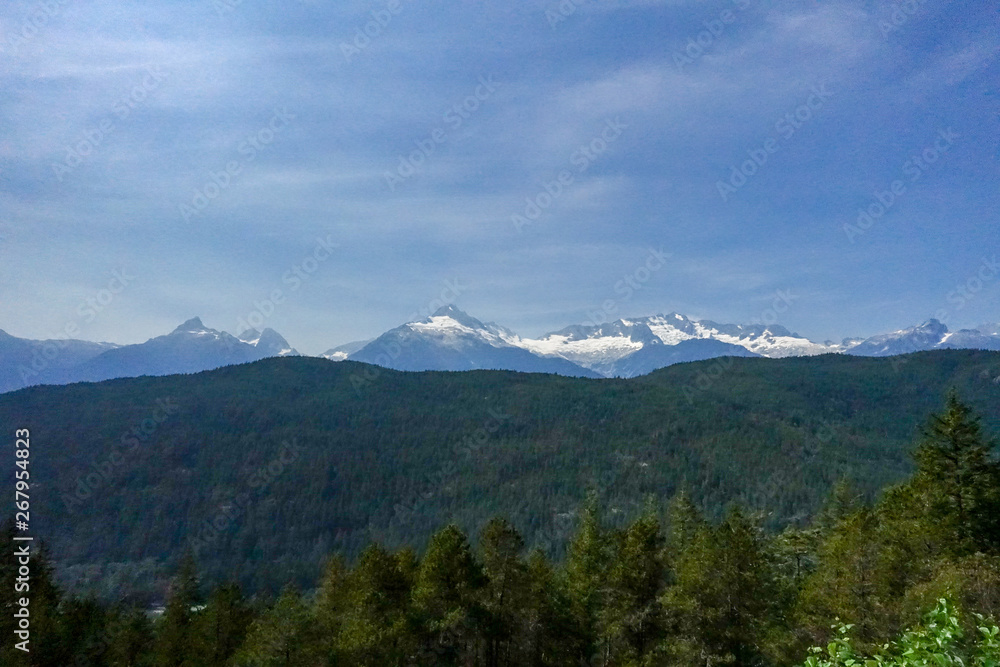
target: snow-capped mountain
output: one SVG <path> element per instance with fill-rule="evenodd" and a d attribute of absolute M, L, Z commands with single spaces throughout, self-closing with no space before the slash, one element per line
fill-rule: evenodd
<path fill-rule="evenodd" d="M 950 332 L 947 326 L 936 319 L 931 319 L 920 325 L 871 337 L 847 349 L 848 354 L 864 356 L 889 356 L 935 349 L 977 349 L 1000 350 L 1000 335 L 976 329 L 966 329 Z"/>
<path fill-rule="evenodd" d="M 360 341 L 355 341 L 334 347 L 321 354 L 320 357 L 335 361 L 342 361 L 348 358 L 349 355 L 359 350 L 372 341 L 371 339 Z"/>
<path fill-rule="evenodd" d="M 621 320 L 599 325 L 574 325 L 537 339 L 523 338 L 496 323 L 483 323 L 453 306 L 445 306 L 425 320 L 407 323 L 390 331 L 353 353 L 348 353 L 347 358 L 405 370 L 465 370 L 475 368 L 495 368 L 599 377 L 633 377 L 676 363 L 726 356 L 789 356 L 840 351 L 839 346 L 814 343 L 779 326 L 743 326 L 694 321 L 675 313 L 638 319 Z M 323 356 L 334 359 L 336 348 Z"/>
<path fill-rule="evenodd" d="M 250 345 L 255 347 L 266 357 L 300 356 L 297 350 L 291 347 L 283 337 L 271 328 L 266 328 L 261 332 L 251 328 L 241 333 L 237 336 L 240 340 Z"/>
<path fill-rule="evenodd" d="M 370 363 L 399 370 L 441 370 L 454 371 L 480 369 L 495 369 L 558 374 L 571 376 L 600 377 L 600 374 L 560 357 L 544 357 L 508 341 L 514 334 L 494 324 L 485 324 L 450 305 L 441 308 L 425 319 L 404 324 L 387 332 L 348 356 L 350 360 Z"/>
<path fill-rule="evenodd" d="M 196 317 L 185 322 L 168 334 L 150 339 L 144 343 L 120 346 L 72 341 L 81 344 L 66 348 L 74 351 L 54 358 L 60 363 L 51 363 L 36 373 L 23 379 L 18 375 L 12 383 L 0 384 L 0 391 L 8 391 L 36 384 L 64 384 L 83 381 L 98 381 L 123 377 L 193 373 L 228 365 L 256 361 L 267 357 L 298 355 L 285 339 L 271 329 L 266 329 L 263 333 L 247 332 L 242 335 L 250 340 L 245 341 L 230 334 L 207 327 Z M 20 350 L 7 367 L 22 368 L 31 364 L 33 351 L 45 343 L 41 341 L 27 341 L 6 337 L 22 343 L 15 345 L 0 336 L 0 348 Z"/>
<path fill-rule="evenodd" d="M 775 358 L 791 356 L 805 356 L 844 351 L 843 346 L 831 343 L 815 343 L 778 325 L 725 325 L 706 320 L 693 320 L 676 313 L 633 319 L 623 319 L 600 325 L 575 325 L 546 335 L 538 339 L 511 339 L 511 343 L 544 355 L 562 357 L 606 375 L 617 375 L 630 377 L 660 360 L 671 363 L 723 356 L 765 356 Z M 679 350 L 669 350 L 685 341 L 713 341 L 727 345 L 687 345 Z M 623 361 L 634 354 L 630 362 Z M 650 345 L 655 346 L 643 353 Z"/>
<path fill-rule="evenodd" d="M 757 357 L 761 356 L 741 346 L 709 338 L 694 338 L 681 341 L 674 345 L 666 345 L 658 339 L 652 341 L 642 348 L 618 360 L 613 366 L 611 375 L 622 377 L 634 377 L 647 374 L 661 368 L 680 363 L 698 361 L 720 357 Z"/>
<path fill-rule="evenodd" d="M 939 348 L 1000 350 L 1000 336 L 980 329 L 949 332 L 946 326 L 934 319 L 912 328 L 866 338 L 848 338 L 841 342 L 814 342 L 777 324 L 722 324 L 707 320 L 695 320 L 677 313 L 625 319 L 597 325 L 573 325 L 537 338 L 524 338 L 494 323 L 485 324 L 450 305 L 422 321 L 408 323 L 389 332 L 354 352 L 332 350 L 323 356 L 336 360 L 344 357 L 405 370 L 441 369 L 456 370 L 475 368 L 538 369 L 541 360 L 571 362 L 569 367 L 546 366 L 544 371 L 578 376 L 582 368 L 604 377 L 635 377 L 672 364 L 728 356 L 758 356 L 774 358 L 839 353 L 867 356 L 885 356 Z M 515 364 L 512 348 L 530 352 L 532 357 L 518 356 Z"/>

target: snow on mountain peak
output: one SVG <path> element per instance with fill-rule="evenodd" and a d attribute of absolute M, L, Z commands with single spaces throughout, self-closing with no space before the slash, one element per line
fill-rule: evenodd
<path fill-rule="evenodd" d="M 257 345 L 261 337 L 261 332 L 253 328 L 250 328 L 238 334 L 237 338 L 242 341 L 255 346 Z"/>
<path fill-rule="evenodd" d="M 187 334 L 202 336 L 212 336 L 219 337 L 220 332 L 209 328 L 204 325 L 199 317 L 195 317 L 186 321 L 173 330 L 170 335 Z"/>

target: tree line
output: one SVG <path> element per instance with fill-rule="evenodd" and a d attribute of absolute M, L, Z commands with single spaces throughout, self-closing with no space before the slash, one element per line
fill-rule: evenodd
<path fill-rule="evenodd" d="M 711 520 L 683 489 L 672 498 L 665 513 L 651 497 L 639 518 L 615 528 L 594 496 L 579 510 L 576 529 L 561 561 L 555 563 L 541 550 L 526 551 L 524 539 L 506 518 L 492 518 L 472 539 L 454 524 L 435 532 L 423 553 L 371 544 L 351 563 L 333 555 L 315 586 L 304 591 L 290 584 L 275 599 L 248 595 L 234 582 L 202 590 L 196 560 L 188 554 L 174 578 L 163 613 L 76 597 L 58 589 L 44 549 L 32 565 L 32 653 L 25 655 L 13 650 L 11 613 L 0 614 L 0 665 L 178 667 L 465 665 L 470 666 L 792 666 L 833 667 L 865 664 L 998 664 L 1000 649 L 987 617 L 1000 611 L 1000 465 L 976 415 L 952 392 L 942 410 L 931 417 L 913 453 L 915 473 L 866 504 L 846 481 L 838 484 L 821 511 L 807 524 L 770 532 L 766 515 L 732 504 L 719 520 Z M 0 563 L 3 609 L 12 609 L 14 568 L 9 558 Z M 978 636 L 977 653 L 961 651 Z"/>

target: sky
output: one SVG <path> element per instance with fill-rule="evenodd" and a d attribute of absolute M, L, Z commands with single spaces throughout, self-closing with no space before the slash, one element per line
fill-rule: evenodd
<path fill-rule="evenodd" d="M 305 354 L 371 337 L 446 303 L 530 337 L 573 324 L 673 312 L 730 324 L 773 319 L 814 341 L 873 335 L 938 317 L 953 329 L 1000 321 L 1000 268 L 996 267 L 1000 194 L 1000 10 L 990 1 L 587 0 L 442 2 L 431 0 L 314 1 L 212 0 L 43 0 L 0 4 L 0 329 L 25 338 L 66 337 L 134 344 L 169 331 L 191 316 L 231 333 L 250 323 L 276 329 Z"/>

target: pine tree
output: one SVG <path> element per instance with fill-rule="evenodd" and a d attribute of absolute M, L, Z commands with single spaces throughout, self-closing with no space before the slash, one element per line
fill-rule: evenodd
<path fill-rule="evenodd" d="M 349 606 L 348 594 L 348 579 L 349 573 L 342 559 L 338 556 L 333 556 L 326 564 L 315 603 L 314 613 L 316 618 L 319 649 L 326 657 L 328 664 L 337 664 L 340 659 L 339 647 L 340 635 L 344 620 L 344 616 Z"/>
<path fill-rule="evenodd" d="M 663 647 L 670 661 L 687 664 L 726 662 L 749 666 L 765 663 L 767 645 L 765 641 L 773 626 L 774 576 L 769 557 L 769 547 L 757 520 L 747 516 L 740 508 L 734 506 L 716 528 L 702 527 L 678 554 L 674 565 L 675 581 L 662 598 L 668 621 L 669 636 Z"/>
<path fill-rule="evenodd" d="M 148 667 L 153 664 L 155 641 L 153 623 L 143 610 L 119 610 L 114 612 L 108 626 L 108 666 L 113 667 Z"/>
<path fill-rule="evenodd" d="M 484 593 L 484 607 L 486 615 L 486 666 L 511 665 L 517 653 L 515 642 L 521 628 L 527 591 L 527 571 L 521 557 L 525 541 L 506 519 L 493 518 L 484 527 L 480 540 L 480 550 L 486 582 Z"/>
<path fill-rule="evenodd" d="M 817 568 L 806 580 L 800 602 L 800 617 L 810 630 L 815 641 L 825 641 L 829 636 L 829 628 L 838 617 L 855 625 L 855 635 L 862 646 L 868 647 L 889 638 L 888 626 L 895 626 L 891 602 L 892 596 L 886 581 L 878 514 L 871 508 L 863 507 L 839 522 L 821 546 Z"/>
<path fill-rule="evenodd" d="M 155 664 L 159 667 L 196 667 L 199 663 L 203 647 L 198 645 L 198 638 L 194 622 L 197 607 L 201 601 L 200 590 L 196 565 L 192 554 L 188 552 L 183 557 L 178 574 L 171 583 L 171 588 L 166 608 L 157 628 L 156 653 Z"/>
<path fill-rule="evenodd" d="M 631 524 L 620 537 L 608 573 L 608 597 L 602 624 L 612 647 L 612 654 L 618 662 L 630 661 L 639 664 L 649 655 L 662 637 L 664 625 L 663 610 L 659 599 L 665 583 L 664 540 L 658 518 L 650 502 L 642 516 Z"/>
<path fill-rule="evenodd" d="M 396 555 L 390 553 L 378 545 L 371 545 L 362 554 L 348 578 L 345 610 L 338 642 L 340 653 L 348 664 L 370 667 L 385 667 L 404 664 L 407 656 L 412 650 L 408 620 L 410 581 L 402 569 Z"/>
<path fill-rule="evenodd" d="M 70 598 L 63 600 L 61 607 L 62 638 L 69 651 L 68 660 L 73 667 L 94 667 L 106 665 L 110 659 L 109 645 L 107 640 L 109 616 L 104 607 L 95 599 L 84 599 Z"/>
<path fill-rule="evenodd" d="M 459 665 L 475 658 L 482 629 L 483 613 L 479 600 L 484 581 L 484 577 L 465 536 L 457 526 L 451 524 L 436 533 L 431 539 L 421 563 L 412 598 L 422 629 L 423 638 L 421 650 L 422 659 L 436 665 Z"/>
<path fill-rule="evenodd" d="M 199 637 L 197 644 L 204 649 L 203 658 L 204 664 L 214 667 L 223 667 L 242 645 L 253 617 L 253 612 L 243 595 L 238 584 L 232 583 L 218 586 L 209 597 L 204 609 L 197 617 L 197 633 Z"/>
<path fill-rule="evenodd" d="M 61 607 L 63 595 L 56 583 L 47 546 L 43 542 L 31 558 L 30 569 L 30 590 L 29 594 L 31 619 L 31 661 L 33 665 L 59 665 L 68 664 L 72 658 L 75 648 L 70 642 L 67 634 Z M 99 624 L 100 620 L 94 619 Z"/>
<path fill-rule="evenodd" d="M 1000 466 L 991 454 L 995 443 L 984 438 L 979 420 L 968 405 L 961 402 L 956 392 L 952 390 L 948 395 L 943 413 L 932 416 L 923 439 L 914 454 L 918 469 L 913 483 L 928 499 L 928 521 L 948 536 L 958 554 L 1000 547 Z"/>
<path fill-rule="evenodd" d="M 570 546 L 565 568 L 566 574 L 566 587 L 576 630 L 574 640 L 578 650 L 577 661 L 584 662 L 603 654 L 606 658 L 607 646 L 601 644 L 600 613 L 604 606 L 607 592 L 606 579 L 609 558 L 608 547 L 608 536 L 601 524 L 596 496 L 591 495 L 581 510 L 580 523 Z"/>
<path fill-rule="evenodd" d="M 555 571 L 542 550 L 534 549 L 527 559 L 528 588 L 522 625 L 521 656 L 524 664 L 533 667 L 554 667 L 573 663 L 572 656 L 578 655 L 573 642 L 573 624 L 568 597 L 559 585 Z"/>
<path fill-rule="evenodd" d="M 286 586 L 273 606 L 252 624 L 243 646 L 232 661 L 240 667 L 311 667 L 322 663 L 318 651 L 314 616 L 297 591 L 292 586 Z"/>

